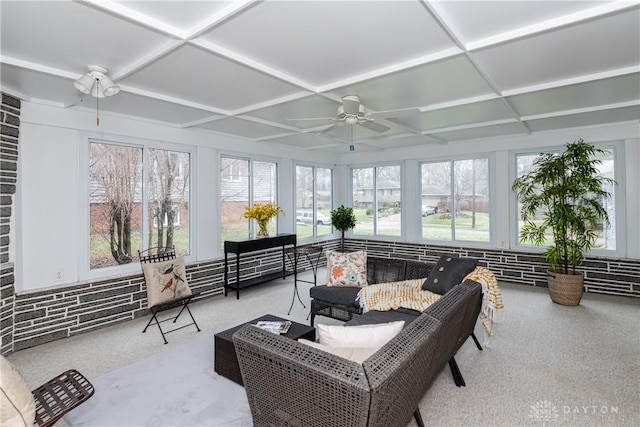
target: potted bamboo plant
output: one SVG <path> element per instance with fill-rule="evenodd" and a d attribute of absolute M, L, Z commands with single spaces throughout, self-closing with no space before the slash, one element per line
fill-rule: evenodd
<path fill-rule="evenodd" d="M 582 296 L 584 277 L 582 272 L 575 269 L 583 263 L 585 255 L 597 241 L 598 234 L 595 230 L 597 224 L 609 224 L 609 218 L 603 200 L 611 195 L 605 187 L 615 184 L 614 180 L 601 176 L 597 166 L 602 162 L 595 156 L 605 153 L 580 139 L 574 142 L 566 144 L 566 149 L 562 154 L 554 153 L 542 153 L 538 155 L 530 172 L 516 179 L 511 189 L 518 195 L 521 206 L 521 218 L 524 223 L 520 232 L 520 241 L 532 243 L 538 246 L 549 245 L 542 255 L 550 266 L 547 276 L 549 290 L 552 301 L 564 305 L 579 305 Z"/>
<path fill-rule="evenodd" d="M 334 228 L 341 232 L 341 252 L 344 252 L 344 240 L 345 232 L 355 227 L 356 225 L 356 218 L 352 207 L 346 207 L 342 205 L 336 209 L 331 210 L 331 223 Z"/>

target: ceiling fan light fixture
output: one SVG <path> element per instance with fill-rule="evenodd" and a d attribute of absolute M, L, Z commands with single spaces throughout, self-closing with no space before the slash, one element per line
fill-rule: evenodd
<path fill-rule="evenodd" d="M 357 116 L 347 116 L 345 119 L 346 124 L 353 125 L 358 124 L 358 120 L 359 121 Z"/>
<path fill-rule="evenodd" d="M 95 97 L 100 98 L 107 96 L 111 96 L 116 94 L 120 91 L 120 87 L 107 77 L 108 69 L 98 66 L 90 65 L 86 74 L 85 74 L 73 82 L 76 89 L 85 94 L 90 94 Z"/>

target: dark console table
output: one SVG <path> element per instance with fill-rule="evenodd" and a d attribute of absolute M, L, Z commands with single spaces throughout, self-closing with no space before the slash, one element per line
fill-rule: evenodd
<path fill-rule="evenodd" d="M 291 245 L 295 248 L 297 241 L 296 234 L 278 234 L 273 236 L 267 237 L 236 240 L 226 240 L 224 243 L 225 265 L 224 277 L 225 281 L 224 285 L 225 297 L 228 289 L 235 289 L 237 299 L 239 299 L 239 289 L 265 282 L 281 276 L 285 278 L 287 274 L 285 260 L 285 250 L 286 246 Z M 246 253 L 258 251 L 276 247 L 282 247 L 282 272 L 267 273 L 260 276 L 240 281 L 240 255 Z M 233 284 L 229 284 L 228 276 L 229 272 L 228 257 L 229 253 L 236 253 L 236 282 Z"/>

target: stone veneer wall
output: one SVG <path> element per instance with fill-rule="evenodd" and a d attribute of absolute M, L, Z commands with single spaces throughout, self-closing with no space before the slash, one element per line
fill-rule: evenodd
<path fill-rule="evenodd" d="M 13 196 L 16 192 L 17 180 L 18 147 L 21 103 L 19 99 L 2 93 L 0 108 L 0 354 L 4 354 L 13 350 L 13 321 L 14 299 L 14 268 L 9 258 L 9 246 L 10 224 L 12 212 Z"/>
<path fill-rule="evenodd" d="M 140 274 L 113 279 L 89 282 L 22 294 L 15 295 L 13 342 L 11 351 L 16 351 L 140 317 L 148 314 L 146 293 L 143 276 Z M 192 289 L 202 291 L 196 301 L 224 293 L 224 259 L 187 265 L 186 271 L 188 283 Z M 282 252 L 278 250 L 270 250 L 241 255 L 240 274 L 242 280 L 282 270 Z M 230 284 L 235 282 L 235 262 L 230 262 L 229 275 Z M 307 261 L 299 258 L 299 272 L 310 268 Z M 229 297 L 235 299 L 235 292 L 229 292 Z"/>
<path fill-rule="evenodd" d="M 368 240 L 349 239 L 345 241 L 345 250 L 355 250 L 364 249 L 371 256 L 409 259 L 436 262 L 442 253 L 452 253 L 460 256 L 478 258 L 480 266 L 489 268 L 496 276 L 500 282 L 546 287 L 546 272 L 548 268 L 548 264 L 541 256 L 529 253 L 503 250 L 458 248 L 424 244 L 399 243 Z M 640 297 L 640 260 L 593 257 L 587 257 L 584 263 L 579 269 L 585 273 L 585 292 L 599 293 L 623 296 Z"/>

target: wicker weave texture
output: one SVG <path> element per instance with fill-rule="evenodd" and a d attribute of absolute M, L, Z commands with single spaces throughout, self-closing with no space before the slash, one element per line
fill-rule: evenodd
<path fill-rule="evenodd" d="M 405 426 L 410 420 L 424 394 L 436 376 L 455 354 L 467 314 L 473 313 L 480 285 L 474 282 L 451 290 L 421 314 L 409 325 L 361 365 L 283 337 L 247 325 L 235 333 L 233 337 L 255 426 Z"/>
<path fill-rule="evenodd" d="M 445 333 L 446 325 L 428 316 L 420 316 L 404 329 L 390 342 L 362 364 L 364 368 L 371 387 L 372 398 L 370 414 L 370 425 L 390 427 L 407 425 L 425 393 L 438 372 L 442 369 L 442 363 L 436 355 L 440 348 L 442 339 L 446 338 Z"/>
<path fill-rule="evenodd" d="M 233 335 L 239 362 L 255 426 L 306 426 L 325 427 L 348 426 L 366 426 L 370 401 L 369 387 L 361 365 L 254 327 L 246 326 Z"/>

